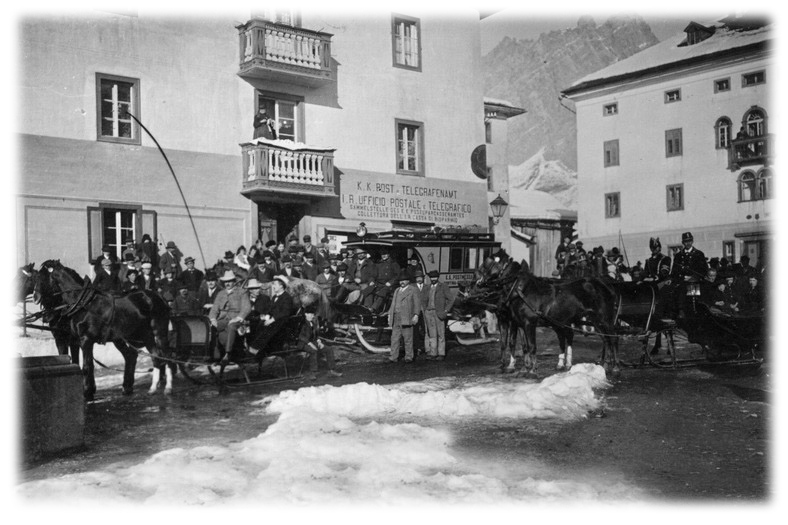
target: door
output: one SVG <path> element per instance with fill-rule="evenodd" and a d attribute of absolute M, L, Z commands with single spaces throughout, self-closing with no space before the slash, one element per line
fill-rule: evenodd
<path fill-rule="evenodd" d="M 747 255 L 750 260 L 750 264 L 753 268 L 757 266 L 761 256 L 764 251 L 766 241 L 762 240 L 756 240 L 754 241 L 745 241 L 744 246 L 743 255 Z"/>

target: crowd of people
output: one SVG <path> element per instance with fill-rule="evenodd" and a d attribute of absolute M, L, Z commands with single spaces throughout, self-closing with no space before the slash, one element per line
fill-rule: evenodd
<path fill-rule="evenodd" d="M 414 254 L 403 269 L 385 248 L 378 250 L 379 260 L 373 262 L 366 249 L 349 247 L 332 254 L 327 237 L 314 245 L 310 235 L 303 236 L 301 244 L 294 236 L 285 242 L 269 241 L 264 244 L 259 240 L 248 248 L 240 246 L 235 250 L 228 250 L 214 266 L 204 271 L 196 268 L 194 257 L 184 255 L 174 241 L 167 242 L 162 253 L 147 233 L 139 244 L 130 242 L 123 248 L 120 261 L 111 246 L 104 246 L 101 253 L 93 262 L 95 274 L 93 286 L 109 293 L 127 293 L 134 290 L 149 290 L 160 294 L 170 305 L 173 315 L 208 315 L 226 361 L 237 360 L 244 353 L 262 357 L 269 352 L 272 341 L 297 309 L 286 289 L 292 278 L 314 281 L 329 302 L 360 304 L 380 315 L 388 313 L 394 330 L 392 346 L 392 360 L 397 361 L 400 339 L 404 341 L 404 362 L 413 361 L 415 352 L 425 354 L 426 359 L 442 360 L 445 356 L 445 321 L 453 299 L 447 285 L 440 281 L 438 271 L 425 276 Z M 307 317 L 299 337 L 299 349 L 310 353 L 312 373 L 316 373 L 318 351 L 324 352 L 330 375 L 336 375 L 331 347 L 325 347 L 317 336 L 318 315 L 327 315 L 318 305 L 310 305 L 304 313 Z M 238 334 L 249 330 L 245 346 L 242 352 Z"/>
<path fill-rule="evenodd" d="M 766 305 L 766 255 L 762 254 L 756 266 L 751 266 L 748 255 L 742 255 L 736 264 L 723 257 L 707 258 L 703 252 L 694 247 L 694 239 L 691 232 L 685 232 L 682 236 L 682 247 L 670 256 L 662 253 L 662 247 L 659 238 L 651 238 L 649 246 L 652 255 L 643 264 L 639 261 L 630 267 L 625 264 L 624 257 L 616 246 L 606 251 L 601 245 L 587 252 L 583 247 L 582 241 L 570 242 L 570 237 L 565 237 L 557 249 L 555 255 L 557 266 L 554 276 L 566 279 L 585 277 L 597 277 L 615 281 L 656 282 L 660 290 L 662 303 L 669 306 L 676 303 L 677 283 L 695 283 L 699 285 L 700 301 L 706 303 L 712 310 L 724 313 L 758 314 L 763 312 Z M 670 316 L 670 310 L 659 313 Z"/>

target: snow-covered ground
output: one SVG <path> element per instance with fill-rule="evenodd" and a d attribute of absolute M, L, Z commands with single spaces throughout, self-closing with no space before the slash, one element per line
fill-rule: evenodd
<path fill-rule="evenodd" d="M 498 457 L 476 457 L 453 445 L 455 432 L 495 424 L 512 424 L 537 419 L 555 422 L 584 418 L 600 404 L 600 395 L 608 385 L 601 367 L 585 363 L 539 382 L 514 381 L 500 377 L 442 378 L 384 386 L 364 383 L 310 387 L 253 400 L 249 405 L 249 418 L 279 414 L 278 420 L 257 437 L 239 443 L 164 450 L 138 464 L 18 484 L 16 489 L 21 504 L 114 506 L 120 503 L 154 503 L 171 505 L 304 504 L 343 504 L 476 503 L 557 502 L 561 503 L 643 501 L 644 492 L 620 479 L 602 481 L 585 472 L 568 475 L 534 458 L 515 461 Z M 54 354 L 52 339 L 45 334 L 33 333 L 29 338 L 17 338 L 17 352 L 22 355 Z M 122 364 L 119 353 L 110 345 L 96 349 L 99 356 L 112 364 Z"/>

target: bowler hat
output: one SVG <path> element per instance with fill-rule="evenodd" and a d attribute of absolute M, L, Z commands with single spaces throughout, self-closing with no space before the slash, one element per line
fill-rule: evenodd
<path fill-rule="evenodd" d="M 234 258 L 234 256 L 235 256 L 233 252 L 229 250 L 226 250 L 224 254 L 224 258 Z"/>
<path fill-rule="evenodd" d="M 337 267 L 337 271 L 347 271 L 348 269 L 348 268 L 347 264 L 343 263 L 340 263 Z"/>
<path fill-rule="evenodd" d="M 311 236 L 309 235 L 304 235 L 303 238 L 303 242 L 311 242 Z"/>
<path fill-rule="evenodd" d="M 185 258 L 184 262 L 187 264 L 191 262 L 193 262 L 196 260 L 192 257 L 190 256 Z"/>
<path fill-rule="evenodd" d="M 287 276 L 283 275 L 277 275 L 273 277 L 273 280 L 277 280 L 281 282 L 286 288 L 289 284 L 289 280 Z"/>
<path fill-rule="evenodd" d="M 205 275 L 205 280 L 208 281 L 215 281 L 217 280 L 217 276 L 216 272 L 212 270 L 208 270 Z"/>
<path fill-rule="evenodd" d="M 321 238 L 320 242 L 324 244 L 328 244 L 329 243 L 329 239 L 326 237 L 322 237 L 324 238 Z"/>
<path fill-rule="evenodd" d="M 269 250 L 265 250 L 264 252 L 263 250 L 262 257 L 265 258 L 274 258 L 274 254 Z"/>
<path fill-rule="evenodd" d="M 124 256 L 124 261 L 134 261 L 135 256 L 133 253 L 129 253 L 127 252 Z"/>
<path fill-rule="evenodd" d="M 181 283 L 176 286 L 176 289 L 179 291 L 183 289 L 188 289 L 187 285 L 183 283 Z"/>
<path fill-rule="evenodd" d="M 432 279 L 438 278 L 440 275 L 440 273 L 436 270 L 430 270 L 432 271 L 428 272 L 428 276 Z"/>
<path fill-rule="evenodd" d="M 177 248 L 176 243 L 175 245 L 174 241 L 168 241 L 166 245 L 167 250 L 168 249 L 173 248 L 173 249 Z"/>
<path fill-rule="evenodd" d="M 410 276 L 406 273 L 408 272 L 401 272 L 399 276 L 398 281 L 403 282 L 401 281 L 406 281 L 410 282 Z"/>
<path fill-rule="evenodd" d="M 112 252 L 112 250 L 110 246 L 108 245 L 103 245 L 102 248 L 102 252 Z"/>
<path fill-rule="evenodd" d="M 693 236 L 691 232 L 686 232 L 682 234 L 682 242 L 691 241 L 695 240 L 694 239 Z"/>
<path fill-rule="evenodd" d="M 292 262 L 292 258 L 288 255 L 286 254 L 281 257 L 281 262 Z"/>
<path fill-rule="evenodd" d="M 273 246 L 276 246 L 276 241 L 272 240 L 270 240 L 265 243 L 265 247 L 269 248 Z"/>
<path fill-rule="evenodd" d="M 133 274 L 137 274 L 140 272 L 135 268 L 129 268 L 126 273 L 127 276 Z"/>

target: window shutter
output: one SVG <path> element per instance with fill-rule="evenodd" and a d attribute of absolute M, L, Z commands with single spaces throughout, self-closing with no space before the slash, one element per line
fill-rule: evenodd
<path fill-rule="evenodd" d="M 135 235 L 137 242 L 141 242 L 143 233 L 148 233 L 153 241 L 156 242 L 157 236 L 157 213 L 152 210 L 144 210 L 137 216 L 141 216 L 141 230 L 135 231 Z"/>
<path fill-rule="evenodd" d="M 96 207 L 87 207 L 88 217 L 88 261 L 92 262 L 95 257 L 101 254 L 101 250 L 103 242 L 102 235 L 102 212 L 100 208 Z"/>

